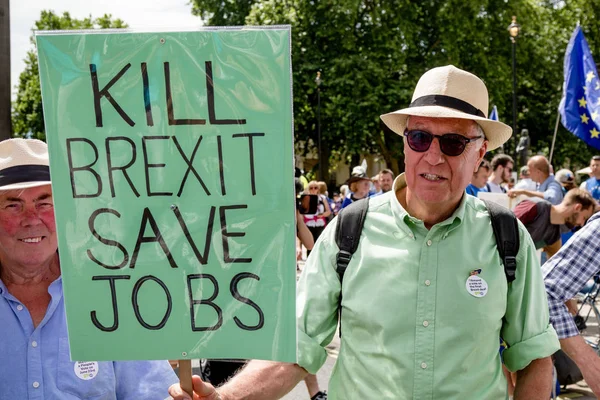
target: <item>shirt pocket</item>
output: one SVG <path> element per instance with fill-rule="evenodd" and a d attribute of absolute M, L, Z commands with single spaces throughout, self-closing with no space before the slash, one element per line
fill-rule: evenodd
<path fill-rule="evenodd" d="M 98 400 L 104 400 L 115 399 L 115 389 L 116 385 L 113 366 L 113 362 L 98 362 L 86 370 L 81 368 L 75 368 L 77 363 L 70 361 L 69 343 L 67 338 L 60 338 L 59 345 L 57 376 L 57 388 L 61 391 L 75 396 L 79 399 Z"/>

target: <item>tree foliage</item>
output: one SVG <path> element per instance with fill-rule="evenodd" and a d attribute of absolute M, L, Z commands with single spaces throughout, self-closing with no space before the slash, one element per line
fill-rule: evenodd
<path fill-rule="evenodd" d="M 32 48 L 27 54 L 25 60 L 25 69 L 20 75 L 16 100 L 13 105 L 12 123 L 14 135 L 23 137 L 28 136 L 45 140 L 45 133 L 38 68 L 37 56 L 34 37 L 31 36 Z M 52 11 L 42 11 L 39 20 L 35 22 L 34 30 L 63 30 L 86 29 L 123 28 L 128 27 L 121 19 L 113 19 L 111 15 L 106 14 L 94 20 L 91 16 L 83 19 L 73 19 L 67 11 L 61 15 L 56 14 Z"/>
<path fill-rule="evenodd" d="M 206 25 L 263 25 L 290 24 L 292 28 L 292 58 L 294 85 L 295 135 L 297 141 L 309 144 L 303 151 L 313 151 L 317 141 L 317 96 L 316 73 L 321 72 L 322 83 L 319 88 L 324 160 L 347 158 L 357 162 L 360 154 L 379 153 L 395 171 L 403 170 L 402 139 L 383 127 L 379 119 L 380 114 L 404 107 L 410 103 L 413 89 L 422 73 L 435 66 L 450 64 L 471 71 L 485 80 L 490 94 L 490 105 L 497 105 L 501 120 L 512 126 L 512 46 L 507 30 L 512 15 L 517 15 L 522 30 L 516 42 L 517 123 L 516 136 L 526 127 L 529 131 L 532 152 L 549 155 L 563 80 L 563 60 L 567 42 L 578 21 L 581 25 L 593 53 L 600 62 L 600 3 L 596 0 L 393 0 L 338 0 L 330 2 L 311 0 L 192 0 L 192 12 L 202 17 Z M 44 138 L 43 122 L 35 48 L 26 57 L 26 67 L 21 75 L 13 115 L 13 131 L 20 135 L 31 134 Z M 584 166 L 596 151 L 559 126 L 553 158 L 556 169 L 563 166 L 574 169 Z M 36 29 L 69 29 L 123 27 L 123 22 L 106 15 L 101 18 L 72 19 L 67 12 L 61 16 L 45 10 L 36 24 Z M 505 151 L 513 153 L 515 140 L 506 144 Z"/>
<path fill-rule="evenodd" d="M 517 15 L 522 31 L 516 42 L 517 120 L 516 139 L 506 144 L 505 151 L 512 153 L 521 130 L 527 128 L 531 137 L 532 153 L 549 153 L 555 126 L 563 79 L 563 60 L 566 46 L 576 24 L 580 22 L 593 53 L 600 60 L 600 3 L 596 0 L 422 0 L 418 1 L 344 0 L 321 2 L 314 0 L 258 0 L 250 1 L 192 0 L 195 13 L 203 18 L 207 25 L 238 24 L 265 25 L 288 24 L 292 26 L 292 47 L 294 86 L 295 134 L 297 140 L 316 142 L 316 118 L 317 106 L 315 73 L 322 70 L 321 102 L 324 155 L 340 154 L 349 158 L 367 152 L 380 153 L 394 170 L 402 170 L 402 149 L 401 138 L 385 130 L 378 118 L 379 114 L 404 107 L 410 103 L 413 89 L 421 74 L 432 67 L 449 64 L 468 70 L 483 78 L 490 92 L 490 105 L 497 105 L 502 121 L 512 126 L 512 45 L 507 29 L 513 15 Z M 596 150 L 577 139 L 560 125 L 553 157 L 553 165 L 574 168 L 585 166 Z"/>

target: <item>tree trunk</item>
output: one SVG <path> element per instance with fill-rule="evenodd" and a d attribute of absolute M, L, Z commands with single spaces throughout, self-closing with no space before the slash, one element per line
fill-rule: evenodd
<path fill-rule="evenodd" d="M 0 0 L 0 140 L 8 139 L 12 136 L 11 117 L 11 100 L 10 47 L 10 23 L 9 0 Z"/>

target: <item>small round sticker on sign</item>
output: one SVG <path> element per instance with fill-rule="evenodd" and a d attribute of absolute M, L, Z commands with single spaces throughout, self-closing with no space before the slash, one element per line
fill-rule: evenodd
<path fill-rule="evenodd" d="M 74 369 L 75 375 L 79 378 L 83 380 L 90 380 L 95 378 L 98 373 L 99 369 L 98 362 L 94 361 L 89 362 L 75 362 Z"/>
<path fill-rule="evenodd" d="M 488 285 L 486 281 L 482 278 L 476 275 L 472 275 L 467 278 L 466 284 L 466 289 L 472 296 L 477 297 L 484 297 L 487 293 L 488 289 Z"/>

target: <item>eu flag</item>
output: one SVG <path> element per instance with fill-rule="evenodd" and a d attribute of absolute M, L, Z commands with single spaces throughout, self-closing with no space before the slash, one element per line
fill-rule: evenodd
<path fill-rule="evenodd" d="M 600 80 L 587 42 L 580 27 L 577 26 L 571 37 L 566 51 L 564 63 L 564 75 L 563 96 L 559 106 L 559 110 L 563 126 L 591 146 L 600 149 Z"/>

